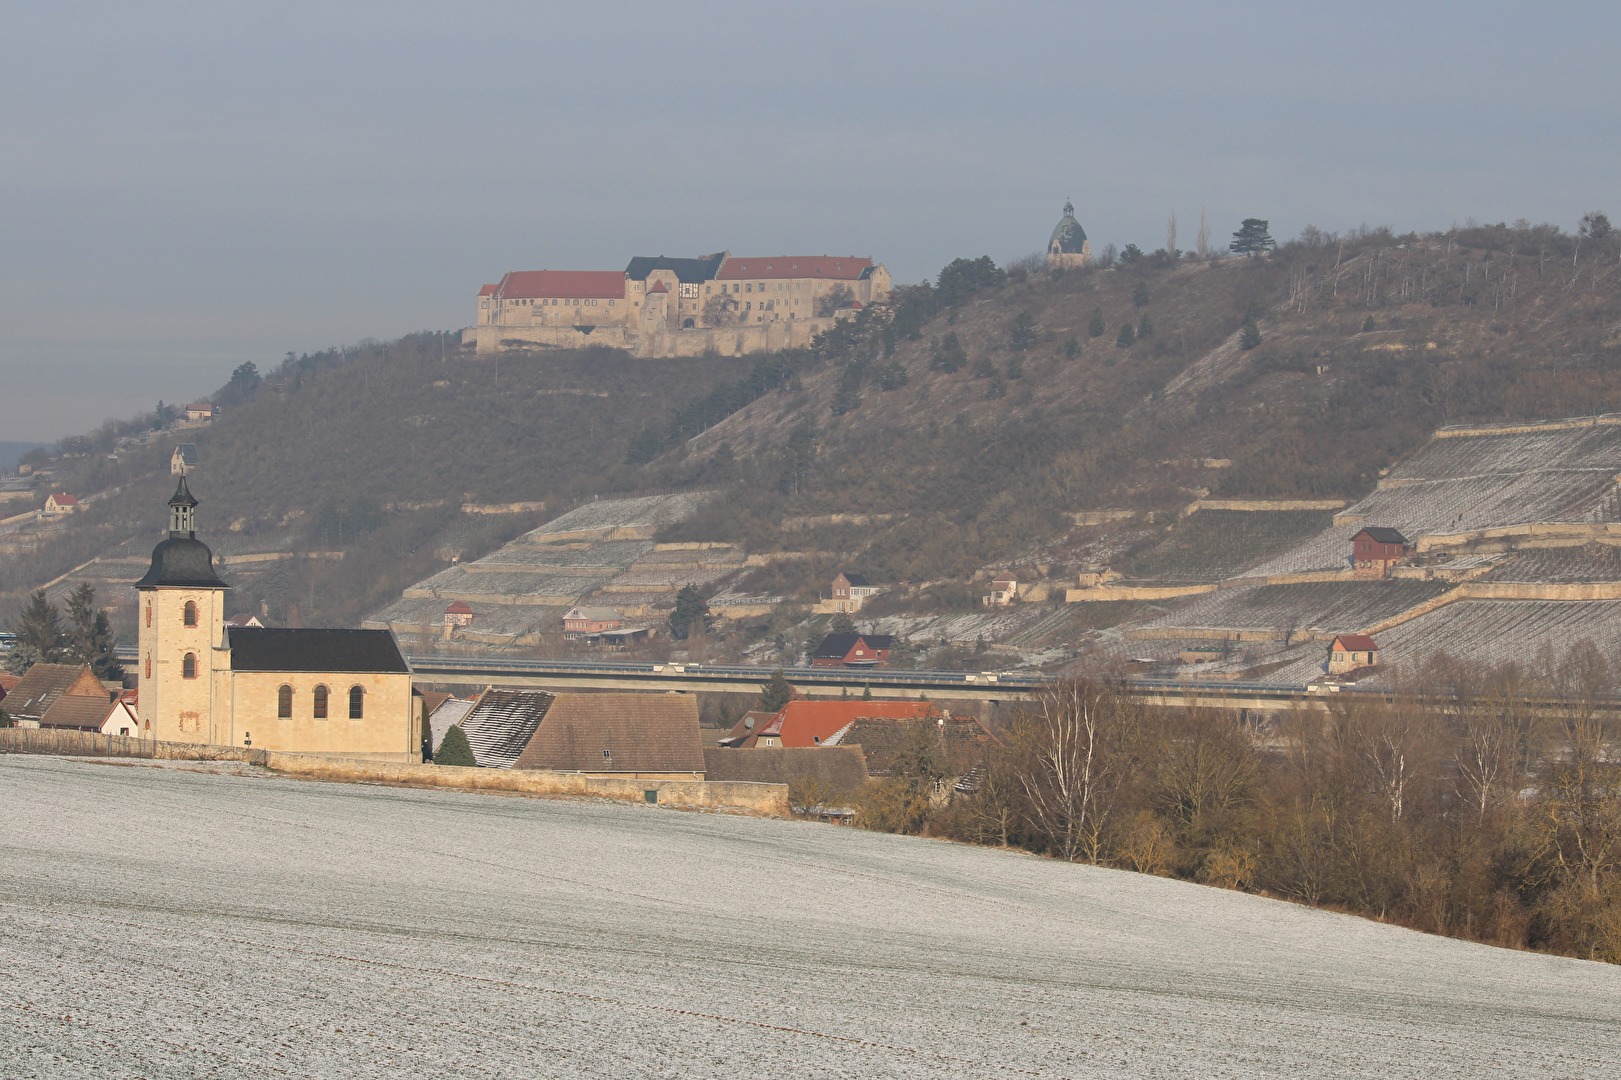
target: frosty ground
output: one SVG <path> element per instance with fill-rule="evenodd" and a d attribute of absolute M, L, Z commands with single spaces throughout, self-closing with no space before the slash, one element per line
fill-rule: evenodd
<path fill-rule="evenodd" d="M 824 826 L 630 806 L 299 782 L 250 771 L 0 756 L 0 1074 L 8 1077 L 179 1076 L 1070 1076 L 1597 1077 L 1621 1075 L 1621 968 L 1493 949 L 1234 893 L 1001 852 Z"/>

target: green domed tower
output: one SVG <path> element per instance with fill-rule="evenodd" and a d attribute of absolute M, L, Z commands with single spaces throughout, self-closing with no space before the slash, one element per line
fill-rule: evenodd
<path fill-rule="evenodd" d="M 1082 267 L 1090 265 L 1092 260 L 1090 244 L 1085 232 L 1075 217 L 1073 204 L 1066 201 L 1061 219 L 1050 236 L 1047 252 L 1047 264 L 1051 267 Z"/>

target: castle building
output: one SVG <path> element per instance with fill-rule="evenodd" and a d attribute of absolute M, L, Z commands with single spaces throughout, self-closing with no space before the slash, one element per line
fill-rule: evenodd
<path fill-rule="evenodd" d="M 1050 236 L 1046 258 L 1047 265 L 1052 268 L 1078 268 L 1092 265 L 1092 255 L 1089 241 L 1084 230 L 1074 216 L 1074 208 L 1071 202 L 1066 201 L 1061 219 Z"/>
<path fill-rule="evenodd" d="M 321 753 L 403 762 L 420 761 L 420 717 L 413 701 L 410 670 L 388 630 L 280 629 L 227 625 L 223 602 L 229 586 L 216 575 L 211 550 L 195 536 L 196 501 L 183 475 L 169 504 L 169 536 L 155 547 L 147 573 L 134 585 L 138 593 L 138 712 L 141 737 L 155 740 Z"/>
<path fill-rule="evenodd" d="M 885 267 L 865 257 L 824 256 L 736 257 L 724 252 L 693 258 L 635 257 L 623 271 L 513 271 L 479 290 L 475 325 L 463 331 L 463 340 L 482 354 L 513 348 L 568 347 L 602 344 L 650 357 L 694 356 L 709 353 L 732 355 L 804 345 L 835 322 L 887 297 L 893 284 Z"/>

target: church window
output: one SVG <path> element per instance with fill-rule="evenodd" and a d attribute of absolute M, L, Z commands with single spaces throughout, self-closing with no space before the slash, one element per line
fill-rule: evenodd
<path fill-rule="evenodd" d="M 197 626 L 197 605 L 195 601 L 187 601 L 184 606 L 183 613 L 183 621 L 185 626 L 189 627 L 193 627 Z"/>
<path fill-rule="evenodd" d="M 152 625 L 152 606 L 149 602 L 145 608 L 145 624 L 149 629 Z"/>
<path fill-rule="evenodd" d="M 364 696 L 365 692 L 362 686 L 356 685 L 349 689 L 349 719 L 354 720 L 363 719 Z"/>
<path fill-rule="evenodd" d="M 279 719 L 289 719 L 292 715 L 292 705 L 293 691 L 290 685 L 282 684 L 278 690 L 277 715 Z"/>
<path fill-rule="evenodd" d="M 193 679 L 197 677 L 197 661 L 196 654 L 187 652 L 184 656 L 182 663 L 182 677 L 188 679 Z"/>
<path fill-rule="evenodd" d="M 318 685 L 313 691 L 313 715 L 315 719 L 328 719 L 328 705 L 329 691 L 325 685 Z"/>
<path fill-rule="evenodd" d="M 150 679 L 152 676 L 152 665 L 151 656 L 149 655 L 145 658 L 144 673 L 144 677 Z"/>

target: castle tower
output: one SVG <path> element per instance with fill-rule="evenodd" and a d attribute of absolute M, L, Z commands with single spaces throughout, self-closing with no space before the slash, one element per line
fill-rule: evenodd
<path fill-rule="evenodd" d="M 216 743 L 229 741 L 230 733 L 216 730 L 216 686 L 223 683 L 230 666 L 226 649 L 223 610 L 226 585 L 214 572 L 211 550 L 195 537 L 196 501 L 182 475 L 170 504 L 169 536 L 154 548 L 149 571 L 134 585 L 138 592 L 138 656 L 139 716 L 142 737 L 165 741 Z"/>
<path fill-rule="evenodd" d="M 1061 219 L 1050 236 L 1046 259 L 1048 267 L 1057 268 L 1082 267 L 1091 265 L 1092 259 L 1090 244 L 1085 232 L 1075 217 L 1072 202 L 1066 201 Z"/>

